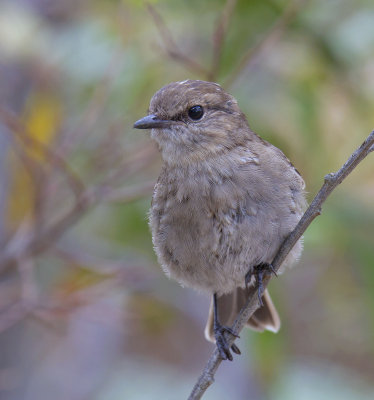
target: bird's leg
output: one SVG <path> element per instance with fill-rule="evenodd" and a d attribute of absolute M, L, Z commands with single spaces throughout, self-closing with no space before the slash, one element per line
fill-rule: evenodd
<path fill-rule="evenodd" d="M 258 287 L 258 297 L 260 306 L 263 306 L 262 297 L 264 291 L 263 284 L 263 278 L 264 276 L 273 274 L 277 277 L 277 274 L 272 264 L 268 263 L 261 263 L 251 268 L 248 272 L 245 277 L 245 283 L 248 288 L 249 284 L 253 275 L 255 275 L 256 280 Z"/>
<path fill-rule="evenodd" d="M 225 337 L 225 331 L 232 335 L 238 338 L 239 337 L 230 327 L 222 325 L 219 321 L 218 316 L 218 312 L 217 295 L 215 292 L 213 295 L 213 301 L 214 315 L 213 328 L 215 336 L 217 348 L 218 348 L 221 358 L 224 360 L 228 359 L 228 360 L 232 361 L 233 359 L 232 355 L 230 351 L 230 348 Z M 237 354 L 241 354 L 239 348 L 235 344 L 231 344 L 231 350 Z"/>

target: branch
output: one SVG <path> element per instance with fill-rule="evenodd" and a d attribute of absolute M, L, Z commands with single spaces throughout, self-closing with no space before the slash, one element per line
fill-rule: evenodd
<path fill-rule="evenodd" d="M 209 75 L 209 71 L 203 66 L 194 60 L 183 54 L 176 44 L 170 32 L 161 16 L 152 5 L 148 3 L 147 6 L 148 11 L 152 17 L 157 28 L 160 34 L 162 40 L 164 44 L 167 55 L 172 59 L 182 64 L 185 68 L 190 70 L 190 71 L 206 77 Z"/>
<path fill-rule="evenodd" d="M 59 169 L 65 176 L 70 186 L 76 197 L 78 197 L 84 189 L 84 184 L 71 168 L 64 158 L 62 157 L 50 147 L 46 144 L 32 137 L 28 132 L 26 128 L 18 117 L 9 111 L 3 108 L 0 108 L 0 119 L 12 134 L 13 134 L 24 144 L 26 149 L 38 150 L 42 153 L 46 161 L 55 168 Z M 39 161 L 40 166 L 44 165 Z M 37 161 L 33 160 L 36 165 Z"/>
<path fill-rule="evenodd" d="M 0 252 L 0 273 L 2 273 L 15 264 L 21 259 L 38 255 L 42 253 L 54 244 L 62 235 L 82 218 L 86 212 L 93 208 L 97 204 L 105 202 L 119 202 L 123 203 L 133 201 L 143 197 L 151 191 L 153 184 L 149 181 L 140 184 L 115 190 L 103 184 L 87 188 L 76 201 L 72 208 L 58 220 L 38 233 L 30 236 L 25 232 L 25 228 L 20 229 L 19 238 L 10 241 L 8 246 Z"/>
<path fill-rule="evenodd" d="M 226 4 L 222 13 L 216 25 L 216 28 L 213 35 L 213 52 L 212 63 L 211 68 L 207 77 L 211 81 L 215 81 L 220 68 L 221 59 L 224 42 L 226 32 L 234 9 L 236 5 L 237 0 L 227 0 Z"/>
<path fill-rule="evenodd" d="M 117 203 L 121 203 L 125 202 L 128 203 L 139 199 L 147 195 L 152 192 L 155 184 L 155 180 L 154 179 L 147 181 L 143 182 L 136 185 L 129 186 L 116 189 L 105 190 L 106 188 L 104 185 L 101 198 L 103 202 Z"/>
<path fill-rule="evenodd" d="M 18 140 L 22 145 L 21 149 L 26 151 L 20 153 L 27 170 L 34 175 L 39 175 L 34 177 L 35 184 L 41 181 L 45 183 L 43 179 L 37 179 L 45 169 L 41 161 L 26 152 L 29 148 L 38 150 L 45 157 L 45 161 L 63 173 L 75 195 L 75 201 L 71 209 L 57 220 L 47 226 L 40 224 L 31 233 L 29 227 L 30 221 L 26 219 L 25 224 L 21 226 L 14 236 L 0 252 L 0 274 L 5 272 L 11 267 L 18 264 L 20 260 L 41 254 L 50 247 L 69 229 L 84 216 L 86 212 L 99 203 L 108 202 L 131 202 L 151 192 L 151 185 L 149 181 L 130 187 L 125 187 L 114 189 L 111 184 L 115 183 L 118 187 L 118 178 L 123 179 L 147 167 L 154 159 L 156 152 L 155 147 L 150 145 L 132 149 L 132 155 L 127 157 L 116 169 L 107 174 L 102 182 L 94 186 L 85 188 L 85 186 L 78 176 L 73 171 L 63 157 L 53 149 L 35 139 L 31 138 L 26 129 L 16 116 L 7 110 L 0 107 L 0 120 Z"/>
<path fill-rule="evenodd" d="M 245 52 L 238 64 L 229 76 L 224 82 L 223 87 L 227 88 L 231 86 L 245 68 L 248 68 L 264 50 L 270 47 L 276 43 L 284 32 L 286 28 L 297 15 L 300 9 L 307 0 L 292 0 L 290 3 L 275 23 L 265 34 L 260 40 L 259 42 Z"/>
<path fill-rule="evenodd" d="M 121 72 L 123 55 L 119 52 L 113 54 L 102 77 L 97 83 L 91 96 L 90 97 L 90 101 L 83 111 L 79 119 L 72 128 L 61 132 L 57 144 L 61 157 L 68 157 L 75 148 L 82 144 L 86 136 L 90 134 L 94 130 L 104 113 L 105 109 L 107 106 L 113 84 Z"/>
<path fill-rule="evenodd" d="M 349 158 L 346 163 L 342 166 L 338 172 L 326 175 L 324 179 L 324 183 L 295 228 L 282 244 L 279 249 L 272 263 L 273 267 L 277 271 L 288 254 L 293 247 L 316 217 L 321 214 L 322 205 L 331 193 L 357 166 L 374 148 L 374 130 L 363 143 Z M 201 398 L 207 389 L 214 381 L 214 375 L 218 368 L 222 360 L 216 347 L 192 391 L 189 400 L 196 400 Z M 258 288 L 257 284 L 252 287 L 246 304 L 240 312 L 233 325 L 233 330 L 238 333 L 240 332 L 250 317 L 256 310 L 259 306 L 257 293 Z M 229 346 L 234 342 L 235 338 L 231 334 L 227 339 Z M 271 277 L 264 278 L 263 287 L 266 288 L 269 282 Z"/>

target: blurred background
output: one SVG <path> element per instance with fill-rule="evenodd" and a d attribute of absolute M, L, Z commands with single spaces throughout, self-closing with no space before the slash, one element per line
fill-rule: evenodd
<path fill-rule="evenodd" d="M 2 0 L 0 4 L 0 396 L 3 400 L 63 400 L 186 399 L 214 347 L 202 335 L 210 299 L 165 278 L 154 255 L 147 221 L 152 189 L 162 162 L 148 132 L 132 130 L 133 122 L 146 114 L 151 95 L 168 82 L 190 78 L 216 81 L 236 97 L 255 131 L 284 151 L 306 180 L 309 202 L 322 184 L 324 175 L 338 169 L 374 128 L 374 4 L 372 0 L 249 1 L 241 0 L 162 0 L 146 3 L 140 0 Z M 243 355 L 221 365 L 204 399 L 374 399 L 374 155 L 370 155 L 326 201 L 322 214 L 305 233 L 305 250 L 298 266 L 271 282 L 270 288 L 283 321 L 280 334 L 243 332 L 238 343 Z"/>

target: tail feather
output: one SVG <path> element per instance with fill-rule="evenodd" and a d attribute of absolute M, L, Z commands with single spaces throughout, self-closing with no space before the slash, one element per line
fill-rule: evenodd
<path fill-rule="evenodd" d="M 271 331 L 275 333 L 279 331 L 280 327 L 280 319 L 276 309 L 267 290 L 265 290 L 262 297 L 263 304 L 250 318 L 247 323 L 247 326 L 252 329 L 260 332 L 267 330 Z M 235 320 L 240 310 L 245 304 L 248 297 L 248 289 L 237 288 L 234 292 L 220 296 L 217 300 L 220 324 L 231 326 Z M 206 339 L 214 343 L 215 339 L 213 328 L 213 302 L 211 302 L 207 323 L 205 329 L 205 335 Z"/>

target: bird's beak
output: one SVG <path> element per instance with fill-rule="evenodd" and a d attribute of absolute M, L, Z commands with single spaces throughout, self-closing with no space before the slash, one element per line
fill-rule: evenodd
<path fill-rule="evenodd" d="M 171 122 L 173 121 L 159 119 L 157 116 L 151 114 L 144 117 L 140 119 L 134 123 L 133 127 L 137 129 L 145 129 L 162 128 L 170 126 Z"/>

